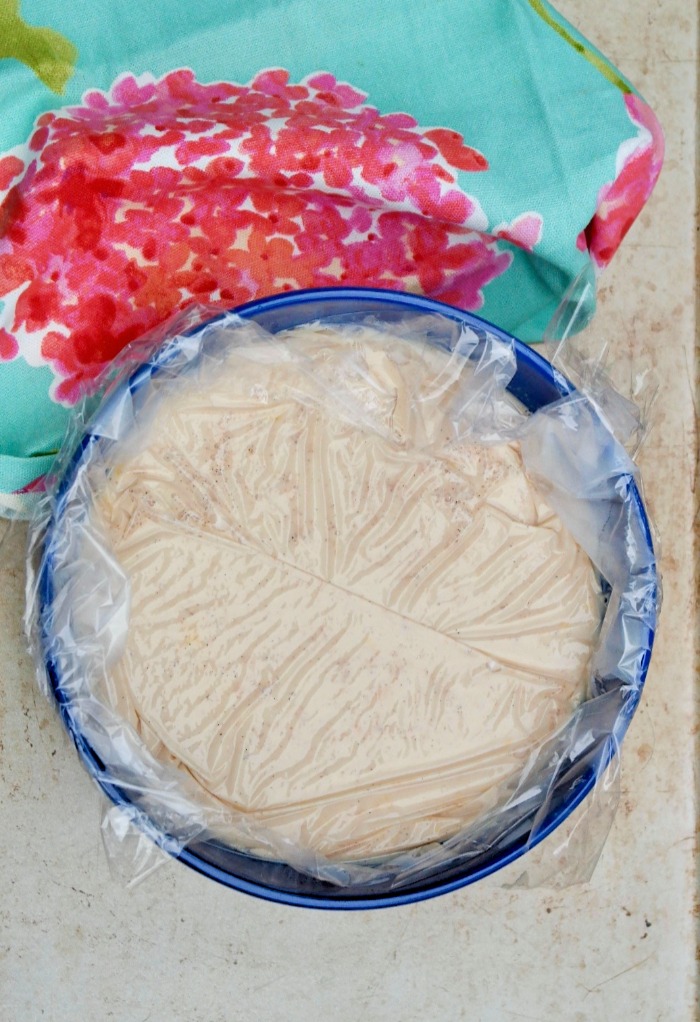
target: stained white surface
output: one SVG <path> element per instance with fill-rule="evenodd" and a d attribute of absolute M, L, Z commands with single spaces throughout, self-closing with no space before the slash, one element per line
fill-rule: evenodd
<path fill-rule="evenodd" d="M 35 690 L 20 631 L 23 578 L 23 529 L 15 529 L 0 552 L 0 1017 L 17 1022 L 34 1019 L 205 1022 L 293 1022 L 300 1019 L 503 1022 L 577 1022 L 637 1019 L 647 1022 L 688 1022 L 695 1017 L 696 889 L 694 863 L 694 755 L 697 737 L 693 651 L 696 598 L 693 580 L 694 489 L 696 448 L 693 385 L 695 305 L 693 247 L 697 17 L 692 0 L 561 0 L 559 8 L 637 83 L 659 115 L 668 136 L 667 164 L 655 195 L 604 279 L 595 335 L 612 339 L 614 373 L 623 378 L 631 355 L 648 348 L 662 381 L 655 426 L 643 458 L 647 496 L 661 532 L 665 595 L 662 623 L 644 700 L 625 743 L 621 807 L 592 881 L 564 891 L 505 889 L 523 871 L 520 865 L 463 891 L 421 905 L 372 913 L 333 914 L 276 907 L 228 891 L 173 863 L 128 893 L 110 877 L 99 838 L 99 802 L 56 717 Z"/>

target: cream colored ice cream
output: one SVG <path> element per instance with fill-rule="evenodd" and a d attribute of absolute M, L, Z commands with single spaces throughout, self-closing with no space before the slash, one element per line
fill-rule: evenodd
<path fill-rule="evenodd" d="M 528 482 L 517 445 L 484 446 L 455 442 L 453 424 L 469 369 L 462 358 L 365 328 L 347 333 L 307 326 L 287 334 L 280 343 L 245 338 L 225 359 L 160 402 L 137 445 L 121 458 L 95 502 L 110 547 L 131 581 L 130 625 L 125 651 L 109 676 L 110 698 L 157 757 L 188 772 L 205 802 L 235 809 L 287 839 L 335 858 L 353 858 L 407 848 L 453 833 L 493 804 L 499 784 L 518 772 L 534 748 L 568 717 L 585 690 L 587 666 L 600 616 L 599 590 L 592 564 Z"/>

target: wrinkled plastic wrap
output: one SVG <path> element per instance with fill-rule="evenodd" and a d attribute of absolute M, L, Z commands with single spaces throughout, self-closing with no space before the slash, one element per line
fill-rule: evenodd
<path fill-rule="evenodd" d="M 216 841 L 347 889 L 403 890 L 432 877 L 505 860 L 513 848 L 533 847 L 567 817 L 570 829 L 534 882 L 574 882 L 591 872 L 614 814 L 620 743 L 638 701 L 647 668 L 660 596 L 653 546 L 638 487 L 638 469 L 624 446 L 636 447 L 643 427 L 638 407 L 615 392 L 599 369 L 552 348 L 562 397 L 531 414 L 512 389 L 517 352 L 503 336 L 434 315 L 415 315 L 387 322 L 361 314 L 275 336 L 233 313 L 206 323 L 207 309 L 195 309 L 124 351 L 99 394 L 77 415 L 32 526 L 27 624 L 42 687 L 58 706 L 89 770 L 113 802 L 102 820 L 106 850 L 128 878 L 145 876 L 165 853 Z"/>

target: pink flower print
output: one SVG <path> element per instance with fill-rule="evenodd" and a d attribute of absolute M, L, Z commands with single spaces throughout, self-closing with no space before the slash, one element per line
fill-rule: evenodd
<path fill-rule="evenodd" d="M 24 169 L 24 164 L 16 157 L 11 155 L 0 158 L 0 192 L 6 191 L 9 187 L 11 183 Z"/>
<path fill-rule="evenodd" d="M 426 138 L 435 143 L 443 156 L 450 165 L 465 171 L 482 171 L 488 169 L 488 161 L 479 151 L 466 145 L 461 135 L 454 131 L 447 129 L 438 128 L 425 132 Z"/>
<path fill-rule="evenodd" d="M 661 171 L 664 154 L 664 137 L 658 121 L 649 106 L 635 94 L 626 94 L 625 101 L 628 115 L 639 130 L 636 137 L 623 143 L 618 152 L 615 180 L 600 188 L 596 213 L 585 230 L 586 245 L 597 270 L 607 266 L 650 196 Z"/>
<path fill-rule="evenodd" d="M 530 212 L 522 214 L 514 219 L 510 224 L 502 224 L 495 228 L 493 236 L 509 241 L 515 245 L 529 252 L 533 251 L 536 245 L 540 243 L 542 235 L 543 221 L 539 214 Z"/>
<path fill-rule="evenodd" d="M 129 342 L 195 301 L 227 309 L 252 298 L 285 290 L 346 283 L 422 292 L 473 310 L 483 306 L 483 289 L 510 266 L 512 255 L 501 249 L 476 198 L 461 190 L 458 174 L 485 172 L 489 162 L 456 132 L 439 126 L 424 130 L 406 113 L 383 114 L 366 103 L 366 95 L 324 71 L 295 84 L 282 68 L 262 72 L 249 84 L 199 83 L 189 69 L 178 69 L 160 79 L 123 75 L 107 92 L 89 91 L 80 105 L 40 115 L 26 147 L 0 159 L 0 298 L 0 359 L 22 354 L 32 365 L 49 365 L 54 373 L 53 399 L 70 405 L 92 388 L 103 367 Z M 510 225 L 508 238 L 526 246 L 536 243 L 538 214 L 525 214 Z"/>
<path fill-rule="evenodd" d="M 46 489 L 46 475 L 34 480 L 26 486 L 15 492 L 19 494 L 38 493 L 43 493 Z"/>
<path fill-rule="evenodd" d="M 16 357 L 19 351 L 19 347 L 14 337 L 3 328 L 0 328 L 0 361 L 8 361 Z"/>
<path fill-rule="evenodd" d="M 339 107 L 351 109 L 362 105 L 367 98 L 366 94 L 355 89 L 347 84 L 338 83 L 334 76 L 328 73 L 321 73 L 310 76 L 307 84 L 320 91 L 317 93 L 327 101 L 336 102 Z M 416 127 L 416 122 L 407 115 L 389 115 L 397 123 L 397 118 L 404 118 L 403 126 Z"/>

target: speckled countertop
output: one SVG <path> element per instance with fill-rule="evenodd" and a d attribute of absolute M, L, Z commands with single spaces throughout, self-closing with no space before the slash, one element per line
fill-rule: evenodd
<path fill-rule="evenodd" d="M 623 378 L 632 360 L 648 351 L 662 381 L 653 430 L 642 455 L 646 494 L 661 534 L 665 597 L 663 616 L 645 696 L 625 742 L 620 809 L 591 881 L 564 890 L 507 888 L 522 874 L 522 862 L 471 888 L 420 905 L 374 913 L 332 914 L 277 907 L 229 892 L 176 864 L 166 865 L 130 892 L 111 878 L 100 843 L 98 798 L 54 715 L 35 690 L 20 632 L 23 585 L 24 529 L 15 528 L 0 551 L 0 1017 L 14 1022 L 86 1020 L 222 1022 L 293 1022 L 298 1019 L 502 1022 L 577 1022 L 638 1019 L 642 1022 L 689 1022 L 695 1015 L 697 923 L 694 766 L 697 748 L 697 713 L 693 647 L 697 595 L 692 572 L 696 474 L 694 185 L 698 17 L 693 0 L 560 0 L 559 7 L 637 83 L 659 115 L 667 135 L 667 163 L 655 195 L 603 280 L 595 335 L 612 340 L 613 372 Z"/>

